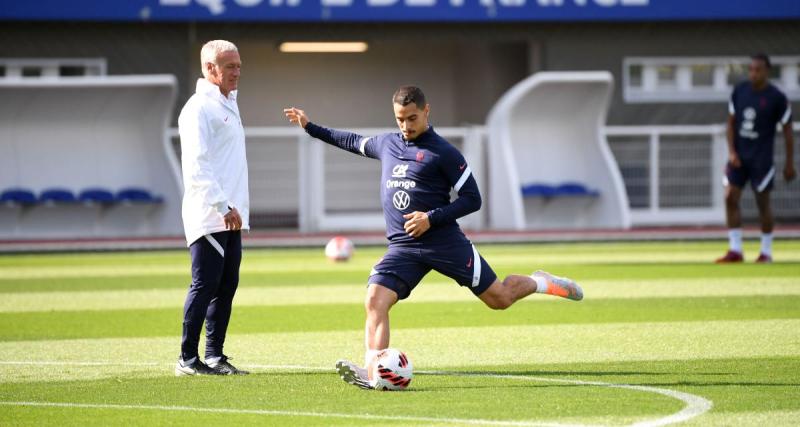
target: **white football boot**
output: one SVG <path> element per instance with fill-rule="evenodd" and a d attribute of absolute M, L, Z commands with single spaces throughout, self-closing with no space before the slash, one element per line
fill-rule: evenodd
<path fill-rule="evenodd" d="M 363 389 L 371 389 L 375 388 L 371 384 L 368 378 L 368 374 L 366 369 L 362 368 L 351 362 L 346 360 L 340 360 L 336 362 L 336 370 L 340 377 L 347 383 Z"/>

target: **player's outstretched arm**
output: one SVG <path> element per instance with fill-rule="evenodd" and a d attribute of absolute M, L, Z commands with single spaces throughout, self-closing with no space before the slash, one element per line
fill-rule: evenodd
<path fill-rule="evenodd" d="M 333 129 L 322 127 L 311 122 L 306 114 L 303 110 L 294 107 L 284 108 L 284 113 L 291 123 L 297 124 L 304 129 L 311 136 L 321 140 L 329 144 L 354 153 L 369 157 L 377 157 L 374 155 L 370 155 L 372 150 L 367 150 L 366 144 L 368 139 L 359 134 Z"/>

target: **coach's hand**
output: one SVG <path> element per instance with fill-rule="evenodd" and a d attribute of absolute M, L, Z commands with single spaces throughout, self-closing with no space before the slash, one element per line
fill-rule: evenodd
<path fill-rule="evenodd" d="M 737 153 L 733 152 L 729 154 L 729 162 L 732 167 L 736 168 L 740 168 L 741 166 L 741 161 Z"/>
<path fill-rule="evenodd" d="M 283 110 L 285 115 L 291 123 L 296 123 L 304 129 L 309 121 L 308 117 L 303 110 L 294 107 L 290 107 Z"/>
<path fill-rule="evenodd" d="M 223 219 L 227 230 L 236 231 L 241 230 L 242 226 L 242 219 L 237 209 L 232 207 L 229 212 L 224 215 Z"/>
<path fill-rule="evenodd" d="M 795 178 L 797 174 L 793 164 L 787 162 L 783 171 L 784 177 L 787 182 L 791 181 Z"/>
<path fill-rule="evenodd" d="M 416 211 L 402 216 L 407 220 L 404 224 L 404 229 L 411 237 L 418 238 L 430 228 L 430 222 L 427 213 Z"/>

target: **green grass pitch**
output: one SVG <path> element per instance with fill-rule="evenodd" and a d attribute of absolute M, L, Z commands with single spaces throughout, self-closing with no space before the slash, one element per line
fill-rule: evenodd
<path fill-rule="evenodd" d="M 246 250 L 225 352 L 254 373 L 247 377 L 174 378 L 173 367 L 178 354 L 183 300 L 189 280 L 189 257 L 186 251 L 122 253 L 0 256 L 0 425 L 445 425 L 668 425 L 771 426 L 800 424 L 800 241 L 777 241 L 774 265 L 715 265 L 710 262 L 726 249 L 723 242 L 482 245 L 478 248 L 498 274 L 527 273 L 540 268 L 576 279 L 585 289 L 585 301 L 574 302 L 536 294 L 505 311 L 491 311 L 465 289 L 434 273 L 392 311 L 392 346 L 406 351 L 417 369 L 409 391 L 400 392 L 366 392 L 341 382 L 332 369 L 338 358 L 363 359 L 363 300 L 367 273 L 385 248 L 359 248 L 351 262 L 340 264 L 327 263 L 320 249 Z M 758 251 L 754 244 L 745 246 L 750 259 Z"/>

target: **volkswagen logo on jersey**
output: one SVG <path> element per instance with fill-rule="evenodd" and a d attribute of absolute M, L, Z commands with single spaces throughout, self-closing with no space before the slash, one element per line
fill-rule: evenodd
<path fill-rule="evenodd" d="M 394 207 L 399 210 L 403 210 L 407 209 L 410 203 L 410 198 L 409 194 L 404 191 L 400 190 L 395 192 L 392 199 Z"/>
<path fill-rule="evenodd" d="M 405 178 L 406 176 L 406 172 L 408 168 L 408 165 L 404 165 L 400 164 L 401 165 L 395 165 L 392 170 L 392 177 L 395 178 Z"/>

